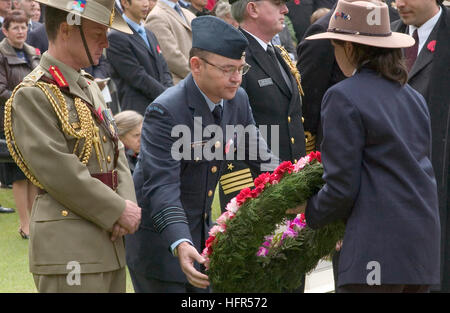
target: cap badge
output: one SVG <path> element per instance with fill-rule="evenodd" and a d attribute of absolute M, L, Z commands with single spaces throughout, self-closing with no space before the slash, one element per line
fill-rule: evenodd
<path fill-rule="evenodd" d="M 343 19 L 348 21 L 351 20 L 351 16 L 350 15 L 343 12 L 336 12 L 334 16 L 335 20 L 336 19 L 339 17 Z"/>
<path fill-rule="evenodd" d="M 72 6 L 72 10 L 78 11 L 78 12 L 82 13 L 84 11 L 86 3 L 86 0 L 74 0 Z"/>

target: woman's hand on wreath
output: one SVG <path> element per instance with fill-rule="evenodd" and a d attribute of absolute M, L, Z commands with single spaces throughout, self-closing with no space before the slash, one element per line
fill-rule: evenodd
<path fill-rule="evenodd" d="M 305 204 L 300 205 L 295 208 L 290 209 L 286 210 L 285 214 L 293 214 L 298 215 L 296 214 L 304 213 L 307 205 L 307 202 L 303 203 Z"/>
<path fill-rule="evenodd" d="M 188 280 L 192 285 L 196 287 L 206 289 L 209 285 L 209 280 L 208 276 L 196 270 L 194 266 L 194 260 L 203 265 L 207 260 L 201 256 L 193 246 L 187 242 L 181 242 L 177 247 L 177 252 L 180 264 L 182 270 L 185 274 Z"/>

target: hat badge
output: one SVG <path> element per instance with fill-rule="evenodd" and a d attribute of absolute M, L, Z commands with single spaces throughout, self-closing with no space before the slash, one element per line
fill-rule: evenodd
<path fill-rule="evenodd" d="M 351 20 L 351 16 L 350 15 L 343 12 L 336 12 L 334 16 L 335 20 L 336 19 L 339 17 L 345 20 L 349 21 Z"/>
<path fill-rule="evenodd" d="M 86 4 L 86 0 L 74 0 L 72 6 L 72 10 L 79 11 L 77 12 L 83 13 Z"/>

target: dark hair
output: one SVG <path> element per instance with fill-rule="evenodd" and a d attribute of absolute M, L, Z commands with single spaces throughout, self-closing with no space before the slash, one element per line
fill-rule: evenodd
<path fill-rule="evenodd" d="M 28 27 L 27 22 L 28 24 L 28 19 L 24 11 L 16 9 L 17 10 L 12 10 L 8 12 L 5 18 L 3 23 L 3 27 L 7 30 L 9 30 L 9 27 L 12 22 L 19 23 L 25 23 Z"/>
<path fill-rule="evenodd" d="M 356 66 L 357 70 L 364 66 L 375 71 L 387 79 L 393 81 L 400 83 L 402 85 L 406 85 L 408 78 L 408 74 L 401 49 L 384 48 L 365 45 L 352 42 L 351 43 L 354 47 L 352 56 L 348 56 Z M 343 47 L 346 41 L 337 40 L 333 40 L 334 43 Z"/>
<path fill-rule="evenodd" d="M 126 9 L 122 4 L 122 1 L 126 1 L 127 2 L 131 5 L 132 5 L 132 0 L 121 0 L 118 2 L 120 2 L 123 13 L 124 11 L 125 13 Z"/>
<path fill-rule="evenodd" d="M 200 58 L 205 58 L 212 52 L 198 48 L 192 47 L 189 53 L 189 61 L 192 57 L 196 56 Z"/>
<path fill-rule="evenodd" d="M 63 22 L 67 22 L 67 17 L 68 13 L 65 11 L 55 8 L 48 6 L 46 6 L 45 11 L 45 22 L 44 22 L 48 38 L 49 41 L 53 41 L 56 39 L 59 27 Z"/>

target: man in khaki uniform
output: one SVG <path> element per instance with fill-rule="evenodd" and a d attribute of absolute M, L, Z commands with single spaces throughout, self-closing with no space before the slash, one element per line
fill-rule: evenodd
<path fill-rule="evenodd" d="M 33 204 L 30 229 L 29 262 L 38 292 L 126 292 L 125 255 L 123 235 L 136 232 L 140 222 L 141 209 L 137 207 L 133 183 L 127 163 L 123 145 L 118 139 L 111 112 L 106 106 L 100 91 L 93 78 L 80 68 L 97 64 L 104 48 L 108 46 L 106 34 L 109 27 L 132 33 L 119 14 L 114 13 L 114 0 L 82 0 L 74 1 L 46 0 L 46 29 L 49 40 L 49 49 L 43 55 L 39 66 L 25 78 L 5 105 L 5 133 L 9 149 L 15 161 L 30 180 L 42 190 Z"/>

